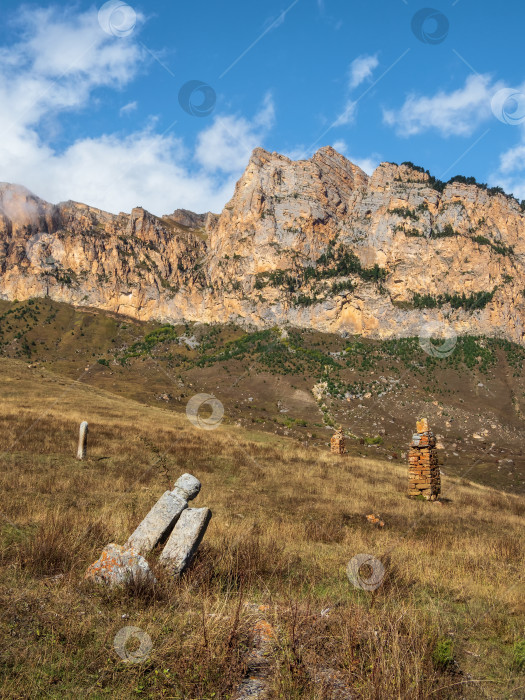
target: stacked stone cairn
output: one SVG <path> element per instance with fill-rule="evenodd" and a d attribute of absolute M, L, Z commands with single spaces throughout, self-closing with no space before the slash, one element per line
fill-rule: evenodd
<path fill-rule="evenodd" d="M 331 438 L 331 453 L 341 455 L 346 453 L 345 437 L 341 426 Z"/>
<path fill-rule="evenodd" d="M 427 419 L 421 419 L 416 422 L 416 432 L 413 436 L 408 456 L 409 470 L 409 483 L 408 496 L 422 496 L 428 500 L 436 500 L 440 493 L 441 487 L 436 444 L 436 439 L 429 427 Z"/>

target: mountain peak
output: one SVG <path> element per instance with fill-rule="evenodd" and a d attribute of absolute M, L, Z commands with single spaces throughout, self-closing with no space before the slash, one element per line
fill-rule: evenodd
<path fill-rule="evenodd" d="M 51 218 L 54 206 L 36 196 L 28 189 L 21 185 L 1 182 L 0 185 L 0 216 L 19 226 L 35 225 L 43 219 Z"/>

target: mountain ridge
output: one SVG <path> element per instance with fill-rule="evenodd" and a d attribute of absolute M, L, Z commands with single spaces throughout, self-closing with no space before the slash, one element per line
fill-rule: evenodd
<path fill-rule="evenodd" d="M 221 214 L 198 214 L 180 209 L 159 218 L 138 206 L 129 213 L 112 214 L 74 201 L 51 205 L 21 186 L 0 184 L 0 296 L 7 300 L 46 296 L 78 306 L 93 306 L 143 320 L 233 322 L 262 328 L 285 324 L 328 332 L 383 338 L 420 334 L 424 326 L 449 329 L 456 334 L 498 335 L 523 344 L 525 336 L 525 217 L 519 202 L 496 188 L 489 189 L 460 176 L 442 184 L 417 165 L 381 163 L 371 176 L 330 147 L 321 148 L 308 160 L 295 161 L 257 147 Z"/>

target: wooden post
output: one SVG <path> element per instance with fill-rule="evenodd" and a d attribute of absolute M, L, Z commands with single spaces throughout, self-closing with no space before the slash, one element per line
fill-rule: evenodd
<path fill-rule="evenodd" d="M 85 421 L 83 421 L 80 426 L 79 440 L 77 454 L 77 459 L 81 460 L 85 459 L 86 455 L 87 447 L 88 423 Z"/>

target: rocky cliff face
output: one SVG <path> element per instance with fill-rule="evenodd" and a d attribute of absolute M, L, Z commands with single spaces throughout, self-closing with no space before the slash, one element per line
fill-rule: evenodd
<path fill-rule="evenodd" d="M 19 186 L 0 185 L 0 296 L 12 300 L 44 295 L 80 306 L 94 306 L 146 320 L 224 322 L 231 320 L 260 327 L 285 323 L 327 331 L 383 337 L 418 335 L 429 321 L 447 325 L 459 333 L 502 335 L 517 342 L 525 342 L 525 215 L 515 200 L 477 185 L 452 182 L 444 186 L 415 166 L 382 163 L 371 177 L 329 147 L 319 150 L 310 160 L 296 161 L 257 148 L 222 215 L 197 215 L 182 209 L 159 219 L 140 208 L 117 216 L 71 201 L 53 207 Z"/>

